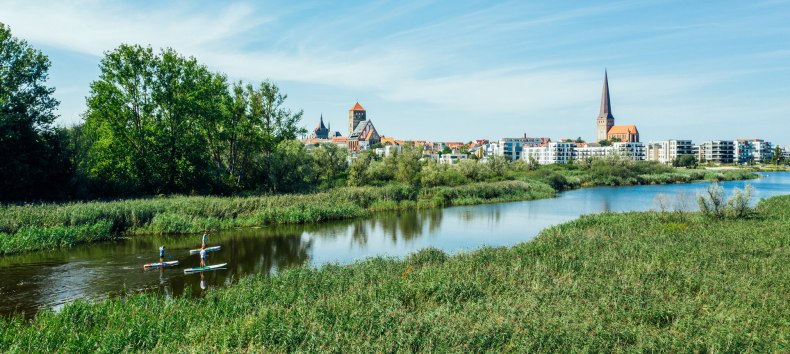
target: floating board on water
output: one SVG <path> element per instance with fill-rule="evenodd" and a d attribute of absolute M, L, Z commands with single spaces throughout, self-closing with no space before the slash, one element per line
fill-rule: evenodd
<path fill-rule="evenodd" d="M 212 252 L 219 251 L 221 248 L 221 246 L 214 246 L 212 247 L 208 247 L 205 249 L 207 253 L 208 252 Z M 193 249 L 188 252 L 191 254 L 196 254 L 200 252 L 200 249 Z"/>
<path fill-rule="evenodd" d="M 224 267 L 228 264 L 226 263 L 221 263 L 223 264 L 211 265 L 203 267 L 189 268 L 183 270 L 185 274 L 209 271 L 220 269 L 224 269 Z"/>
<path fill-rule="evenodd" d="M 174 266 L 179 264 L 179 261 L 166 261 L 168 262 L 163 262 L 149 263 L 144 265 L 144 269 L 148 269 L 168 267 Z"/>

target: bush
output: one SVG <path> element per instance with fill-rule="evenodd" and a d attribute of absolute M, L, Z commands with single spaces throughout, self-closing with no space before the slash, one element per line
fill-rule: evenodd
<path fill-rule="evenodd" d="M 697 197 L 697 201 L 701 212 L 707 217 L 722 219 L 727 217 L 730 218 L 741 218 L 749 216 L 753 211 L 749 205 L 753 188 L 748 184 L 744 191 L 736 188 L 732 197 L 726 200 L 724 197 L 724 189 L 717 184 L 719 183 L 714 183 L 706 189 L 705 193 Z"/>

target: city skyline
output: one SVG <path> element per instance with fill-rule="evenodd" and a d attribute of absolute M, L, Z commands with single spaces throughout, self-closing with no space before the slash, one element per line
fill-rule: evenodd
<path fill-rule="evenodd" d="M 790 104 L 788 98 L 790 46 L 784 39 L 790 31 L 788 2 L 689 4 L 660 1 L 622 2 L 594 5 L 579 3 L 569 5 L 505 3 L 460 5 L 440 2 L 413 4 L 363 3 L 327 4 L 179 3 L 168 4 L 124 2 L 110 4 L 95 2 L 37 4 L 3 1 L 0 21 L 10 26 L 14 34 L 42 50 L 51 60 L 50 80 L 61 103 L 59 124 L 78 122 L 90 81 L 97 79 L 101 54 L 124 43 L 171 47 L 229 75 L 230 80 L 260 81 L 271 77 L 289 96 L 287 106 L 306 111 L 301 124 L 311 130 L 321 116 L 337 130 L 346 123 L 347 110 L 356 100 L 363 104 L 382 135 L 415 140 L 464 141 L 475 139 L 527 135 L 594 140 L 593 122 L 598 112 L 602 74 L 608 68 L 613 111 L 618 120 L 638 125 L 642 141 L 670 139 L 712 140 L 759 137 L 780 144 L 790 144 Z"/>

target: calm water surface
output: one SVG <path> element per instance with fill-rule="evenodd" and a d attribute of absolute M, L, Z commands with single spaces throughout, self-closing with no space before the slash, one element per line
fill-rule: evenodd
<path fill-rule="evenodd" d="M 183 268 L 197 266 L 199 262 L 198 255 L 188 255 L 188 249 L 199 247 L 200 235 L 186 236 L 139 237 L 122 241 L 81 246 L 66 250 L 28 253 L 14 256 L 0 257 L 0 314 L 24 313 L 28 317 L 41 308 L 58 308 L 64 304 L 79 298 L 100 299 L 116 294 L 143 291 L 160 292 L 170 296 L 189 292 L 200 295 L 206 289 L 228 285 L 247 274 L 272 273 L 285 268 L 306 264 L 317 266 L 327 263 L 347 263 L 373 256 L 403 256 L 426 247 L 435 247 L 451 253 L 487 246 L 509 246 L 532 239 L 544 228 L 574 219 L 581 215 L 610 211 L 640 211 L 657 209 L 660 196 L 669 196 L 671 208 L 677 202 L 688 209 L 696 209 L 695 196 L 707 187 L 708 183 L 677 185 L 589 188 L 562 193 L 556 198 L 531 201 L 378 214 L 368 219 L 327 223 L 318 225 L 283 226 L 228 231 L 209 235 L 209 245 L 222 245 L 222 251 L 209 254 L 208 263 L 228 263 L 228 269 L 200 274 L 184 275 Z M 722 183 L 728 191 L 749 183 L 755 187 L 754 200 L 781 194 L 790 194 L 790 173 L 764 173 L 762 179 Z M 158 261 L 158 248 L 164 244 L 169 252 L 168 257 L 182 262 L 179 267 L 164 270 L 143 271 L 142 264 Z"/>

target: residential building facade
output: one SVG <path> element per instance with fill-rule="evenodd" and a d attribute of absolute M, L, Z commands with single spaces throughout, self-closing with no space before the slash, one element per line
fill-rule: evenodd
<path fill-rule="evenodd" d="M 569 163 L 574 160 L 576 144 L 572 142 L 550 142 L 544 146 L 532 147 L 527 146 L 523 148 L 521 158 L 528 162 L 536 161 L 539 164 L 562 164 Z"/>
<path fill-rule="evenodd" d="M 665 140 L 663 141 L 657 141 L 651 142 L 645 146 L 645 160 L 652 161 L 656 161 L 667 164 L 671 163 L 679 157 L 683 155 L 690 155 L 694 154 L 694 147 L 691 140 Z"/>
<path fill-rule="evenodd" d="M 550 142 L 550 138 L 541 138 L 527 137 L 525 133 L 524 137 L 518 138 L 502 138 L 499 142 L 496 148 L 496 155 L 503 156 L 511 161 L 515 161 L 521 159 L 522 152 L 524 147 L 536 147 Z"/>
<path fill-rule="evenodd" d="M 735 162 L 735 142 L 730 140 L 714 140 L 710 141 L 706 141 L 699 145 L 698 150 L 698 160 L 702 163 L 731 164 Z"/>

